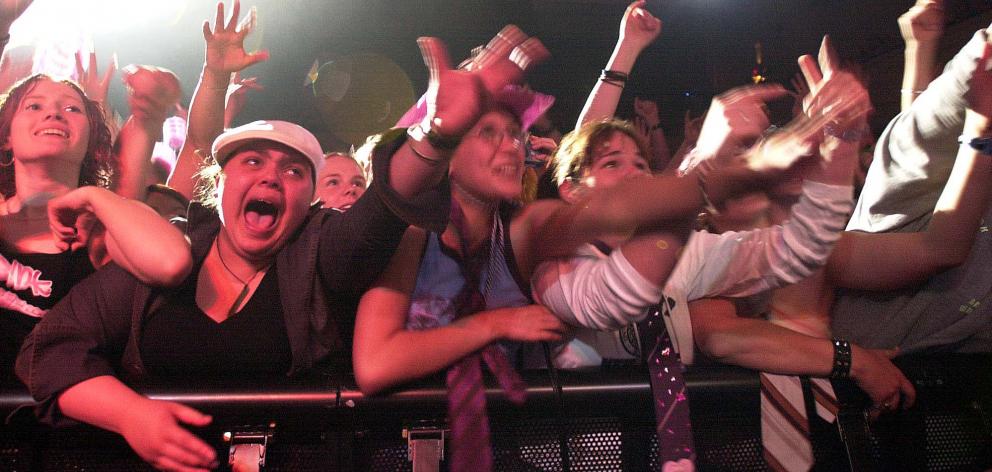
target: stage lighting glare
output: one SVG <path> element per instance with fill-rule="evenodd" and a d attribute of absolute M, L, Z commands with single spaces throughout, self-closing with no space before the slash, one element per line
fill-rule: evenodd
<path fill-rule="evenodd" d="M 153 22 L 171 24 L 175 23 L 185 10 L 187 5 L 187 0 L 37 0 L 13 26 L 11 31 L 12 41 L 20 44 L 35 43 L 40 38 L 68 38 L 91 37 L 97 34 L 139 32 Z"/>

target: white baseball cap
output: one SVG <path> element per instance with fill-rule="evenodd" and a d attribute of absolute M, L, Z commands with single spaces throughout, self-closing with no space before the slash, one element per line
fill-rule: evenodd
<path fill-rule="evenodd" d="M 300 126 L 289 122 L 273 120 L 269 121 L 261 120 L 226 130 L 214 140 L 211 151 L 214 158 L 222 167 L 233 151 L 248 141 L 263 140 L 276 142 L 287 146 L 299 152 L 309 159 L 314 168 L 314 179 L 319 172 L 324 162 L 323 152 L 319 143 L 312 133 Z"/>

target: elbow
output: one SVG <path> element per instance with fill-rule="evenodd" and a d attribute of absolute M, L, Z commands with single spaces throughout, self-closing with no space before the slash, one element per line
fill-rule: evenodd
<path fill-rule="evenodd" d="M 708 333 L 696 336 L 696 341 L 697 347 L 701 353 L 712 359 L 722 363 L 731 363 L 736 357 L 736 350 L 730 342 L 728 342 L 727 337 L 723 336 L 719 333 Z"/>
<path fill-rule="evenodd" d="M 161 263 L 149 283 L 160 286 L 169 287 L 179 286 L 190 274 L 193 268 L 193 262 L 191 254 L 188 248 L 187 248 L 174 257 L 169 258 Z"/>
<path fill-rule="evenodd" d="M 385 376 L 375 368 L 364 366 L 360 367 L 359 362 L 356 361 L 354 368 L 354 374 L 357 386 L 363 395 L 370 396 L 379 394 L 392 385 Z"/>

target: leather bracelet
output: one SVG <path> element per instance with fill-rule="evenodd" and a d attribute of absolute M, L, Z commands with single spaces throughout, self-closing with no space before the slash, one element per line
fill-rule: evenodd
<path fill-rule="evenodd" d="M 629 75 L 622 72 L 605 69 L 603 69 L 599 78 L 600 81 L 612 85 L 623 88 L 629 77 Z"/>
<path fill-rule="evenodd" d="M 850 377 L 851 366 L 852 362 L 852 352 L 851 345 L 848 341 L 834 338 L 831 341 L 833 348 L 833 366 L 830 375 L 830 379 L 845 379 Z"/>
<path fill-rule="evenodd" d="M 430 146 L 435 150 L 439 149 L 430 142 L 430 140 L 419 125 L 414 125 L 407 129 L 408 140 L 408 144 L 410 148 L 418 158 L 432 165 L 435 165 L 446 161 L 448 159 L 442 155 L 435 155 L 422 149 L 418 149 L 416 145 L 425 143 Z"/>

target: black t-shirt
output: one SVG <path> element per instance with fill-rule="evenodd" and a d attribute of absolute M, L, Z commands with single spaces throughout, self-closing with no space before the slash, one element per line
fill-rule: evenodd
<path fill-rule="evenodd" d="M 88 253 L 84 248 L 78 251 L 53 254 L 35 253 L 20 253 L 3 249 L 0 264 L 0 347 L 0 382 L 7 383 L 14 381 L 13 367 L 16 357 L 25 338 L 46 313 L 80 281 L 94 272 Z"/>
<path fill-rule="evenodd" d="M 289 371 L 292 357 L 280 300 L 276 269 L 273 265 L 267 272 L 253 295 L 239 312 L 219 323 L 208 316 L 196 305 L 195 296 L 198 275 L 190 276 L 183 285 L 165 294 L 166 299 L 160 307 L 150 314 L 144 325 L 139 348 L 144 365 L 150 375 L 166 377 L 181 376 L 218 378 L 229 377 L 241 378 L 246 374 L 284 374 Z"/>

